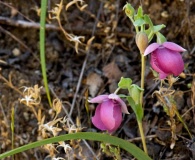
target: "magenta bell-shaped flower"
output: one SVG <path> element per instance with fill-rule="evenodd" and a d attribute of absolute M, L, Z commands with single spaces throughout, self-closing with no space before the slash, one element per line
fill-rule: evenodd
<path fill-rule="evenodd" d="M 166 78 L 169 75 L 173 74 L 174 76 L 178 76 L 184 69 L 184 63 L 181 54 L 178 52 L 182 52 L 186 51 L 185 49 L 178 45 L 172 42 L 164 42 L 163 44 L 153 43 L 147 47 L 144 53 L 144 55 L 147 55 L 151 53 L 150 63 L 152 67 L 155 71 L 159 73 L 159 78 L 162 79 Z"/>
<path fill-rule="evenodd" d="M 91 103 L 99 103 L 96 109 L 94 117 L 92 117 L 92 122 L 98 129 L 102 130 L 106 130 L 110 133 L 114 132 L 120 125 L 122 121 L 122 112 L 128 114 L 129 114 L 126 104 L 123 101 L 118 95 L 114 94 L 109 94 L 111 95 L 100 95 L 94 98 L 89 101 Z"/>

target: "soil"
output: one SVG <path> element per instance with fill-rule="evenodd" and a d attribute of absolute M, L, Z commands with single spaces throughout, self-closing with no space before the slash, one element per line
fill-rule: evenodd
<path fill-rule="evenodd" d="M 77 131 L 86 131 L 101 132 L 91 124 L 90 118 L 94 115 L 96 105 L 89 104 L 86 106 L 86 99 L 102 94 L 107 94 L 112 93 L 116 90 L 118 82 L 122 76 L 131 78 L 135 84 L 140 84 L 140 55 L 137 47 L 135 43 L 135 31 L 130 21 L 123 11 L 123 7 L 127 2 L 122 0 L 98 1 L 90 0 L 84 1 L 88 6 L 82 11 L 74 4 L 67 9 L 63 8 L 60 18 L 63 27 L 68 33 L 85 37 L 85 39 L 81 39 L 82 43 L 78 47 L 78 53 L 76 52 L 74 42 L 69 41 L 60 29 L 57 20 L 49 18 L 49 12 L 47 15 L 46 39 L 45 43 L 46 57 L 46 67 L 50 93 L 52 100 L 59 99 L 60 101 L 53 101 L 53 108 L 49 105 L 44 87 L 41 71 L 40 59 L 39 55 L 40 51 L 39 43 L 40 1 L 36 0 L 24 1 L 26 0 L 9 0 L 0 2 L 0 118 L 0 154 L 17 147 L 45 138 L 54 136 L 52 132 L 47 130 L 41 129 L 47 122 L 53 122 L 56 128 L 56 134 L 59 135 Z M 155 81 L 150 66 L 148 58 L 146 65 L 146 79 L 144 97 L 144 115 L 143 124 L 150 158 L 157 160 L 182 160 L 195 159 L 195 143 L 194 139 L 195 133 L 195 54 L 195 0 L 147 0 L 143 1 L 131 0 L 132 6 L 137 9 L 141 3 L 145 13 L 150 16 L 154 24 L 165 24 L 166 28 L 162 29 L 162 33 L 166 36 L 167 40 L 178 44 L 188 50 L 182 54 L 185 64 L 185 68 L 183 73 L 173 87 L 175 91 L 174 94 L 175 105 L 192 135 L 190 136 L 182 123 L 175 115 L 171 116 L 166 114 L 159 99 L 151 93 L 159 89 L 159 81 Z M 102 151 L 99 143 L 93 142 L 87 142 L 93 152 L 91 152 L 83 141 L 65 142 L 73 148 L 65 153 L 62 147 L 56 148 L 57 144 L 33 149 L 15 155 L 14 159 L 40 159 L 51 159 L 55 157 L 62 157 L 65 159 L 114 159 L 113 154 L 107 154 Z M 131 115 L 124 115 L 123 125 L 112 135 L 117 136 L 135 143 L 138 147 L 142 148 L 142 145 L 135 117 L 131 108 L 127 107 Z M 36 104 L 28 104 L 24 99 L 31 91 L 35 94 Z M 68 117 L 67 113 L 71 113 L 70 124 L 74 123 L 75 130 L 70 130 L 66 122 L 61 122 L 63 117 Z M 120 154 L 122 160 L 133 159 L 133 157 L 121 149 Z M 48 0 L 48 10 L 52 10 L 60 1 Z M 87 41 L 94 36 L 94 38 L 88 50 L 85 49 Z M 12 132 L 11 125 L 14 121 L 14 141 L 12 144 Z M 63 3 L 65 7 L 69 1 L 65 1 Z M 62 107 L 57 106 L 62 101 Z M 174 119 L 174 124 L 170 122 Z"/>

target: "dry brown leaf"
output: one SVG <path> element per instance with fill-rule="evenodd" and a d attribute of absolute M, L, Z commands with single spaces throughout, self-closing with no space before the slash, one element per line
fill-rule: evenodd
<path fill-rule="evenodd" d="M 109 80 L 109 82 L 115 81 L 119 81 L 123 74 L 116 63 L 114 62 L 116 61 L 112 61 L 112 62 L 103 67 L 103 73 Z"/>
<path fill-rule="evenodd" d="M 86 84 L 89 85 L 89 92 L 92 97 L 94 97 L 97 93 L 99 89 L 103 83 L 103 81 L 101 77 L 99 77 L 101 76 L 95 73 L 90 73 L 87 77 Z"/>

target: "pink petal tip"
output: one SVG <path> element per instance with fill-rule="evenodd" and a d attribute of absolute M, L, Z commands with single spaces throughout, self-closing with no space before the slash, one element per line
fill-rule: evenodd
<path fill-rule="evenodd" d="M 151 53 L 157 49 L 157 48 L 161 45 L 157 43 L 153 43 L 149 45 L 146 49 L 144 53 L 144 57 L 145 56 Z"/>

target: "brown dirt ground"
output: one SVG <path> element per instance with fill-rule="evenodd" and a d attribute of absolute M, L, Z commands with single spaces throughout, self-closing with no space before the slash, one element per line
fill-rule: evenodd
<path fill-rule="evenodd" d="M 57 118 L 67 116 L 65 110 L 69 111 L 74 98 L 76 98 L 72 115 L 72 121 L 77 124 L 77 130 L 81 126 L 83 131 L 92 131 L 99 132 L 90 122 L 86 116 L 87 112 L 85 108 L 86 92 L 88 89 L 90 97 L 100 94 L 113 92 L 116 88 L 117 83 L 121 76 L 132 78 L 134 83 L 139 83 L 140 77 L 140 59 L 138 50 L 135 44 L 134 36 L 135 32 L 131 23 L 124 13 L 122 9 L 127 1 L 121 0 L 100 1 L 86 0 L 87 8 L 82 12 L 74 5 L 70 7 L 67 12 L 64 8 L 61 14 L 61 22 L 64 28 L 68 33 L 72 33 L 79 36 L 85 36 L 84 44 L 94 35 L 95 37 L 88 54 L 85 50 L 83 46 L 79 46 L 79 53 L 75 53 L 74 44 L 66 40 L 65 36 L 59 28 L 56 20 L 47 19 L 47 23 L 55 27 L 48 27 L 46 33 L 46 53 L 47 73 L 52 99 L 59 98 L 63 103 L 63 108 Z M 1 71 L 0 90 L 0 154 L 11 149 L 11 109 L 15 108 L 15 125 L 14 146 L 16 147 L 33 142 L 43 137 L 39 130 L 40 125 L 32 109 L 21 103 L 20 100 L 24 95 L 22 87 L 34 87 L 34 85 L 43 86 L 39 56 L 39 29 L 34 22 L 39 23 L 38 9 L 40 8 L 40 1 L 36 0 L 9 0 L 5 1 L 0 1 L 0 64 Z M 195 113 L 193 108 L 195 104 L 195 62 L 195 0 L 146 0 L 141 2 L 145 13 L 149 14 L 154 24 L 165 24 L 166 28 L 161 31 L 169 41 L 173 41 L 187 49 L 183 56 L 186 66 L 184 71 L 185 77 L 180 79 L 173 87 L 177 92 L 175 97 L 180 115 L 186 114 L 183 118 L 193 136 L 195 135 Z M 170 150 L 171 138 L 170 126 L 166 122 L 170 119 L 165 113 L 155 97 L 152 97 L 152 92 L 157 88 L 147 62 L 147 68 L 145 98 L 145 109 L 144 126 L 147 137 L 147 143 L 149 150 L 149 154 L 153 159 L 180 160 L 195 159 L 194 139 L 190 139 L 185 129 L 177 118 L 175 119 L 177 140 L 174 148 Z M 50 155 L 60 156 L 68 159 L 95 159 L 82 141 L 73 141 L 69 143 L 74 150 L 65 154 L 62 148 L 53 149 L 44 147 L 34 149 L 15 155 L 15 160 L 20 159 L 51 159 Z M 141 147 L 136 121 L 134 114 L 130 114 L 129 116 L 125 115 L 123 125 L 114 135 L 125 139 L 129 139 L 138 146 Z M 35 112 L 41 112 L 45 119 L 44 124 L 51 121 L 55 118 L 54 109 L 50 108 L 46 97 L 45 90 L 41 88 L 41 102 L 35 106 Z M 100 147 L 98 143 L 88 142 L 92 149 L 99 159 L 114 159 L 113 157 L 101 152 Z M 133 159 L 130 155 L 121 150 L 121 159 Z M 58 1 L 49 0 L 48 9 L 51 10 Z M 136 9 L 140 5 L 140 1 L 134 0 L 129 1 Z M 93 115 L 95 106 L 89 105 L 89 116 Z M 59 124 L 64 129 L 57 134 L 62 134 L 67 133 L 67 127 Z M 46 133 L 48 137 L 52 137 L 52 133 Z M 83 78 L 79 85 L 79 77 Z M 12 86 L 5 81 L 12 82 Z M 65 6 L 69 1 L 64 1 Z M 81 70 L 84 65 L 84 72 Z"/>

